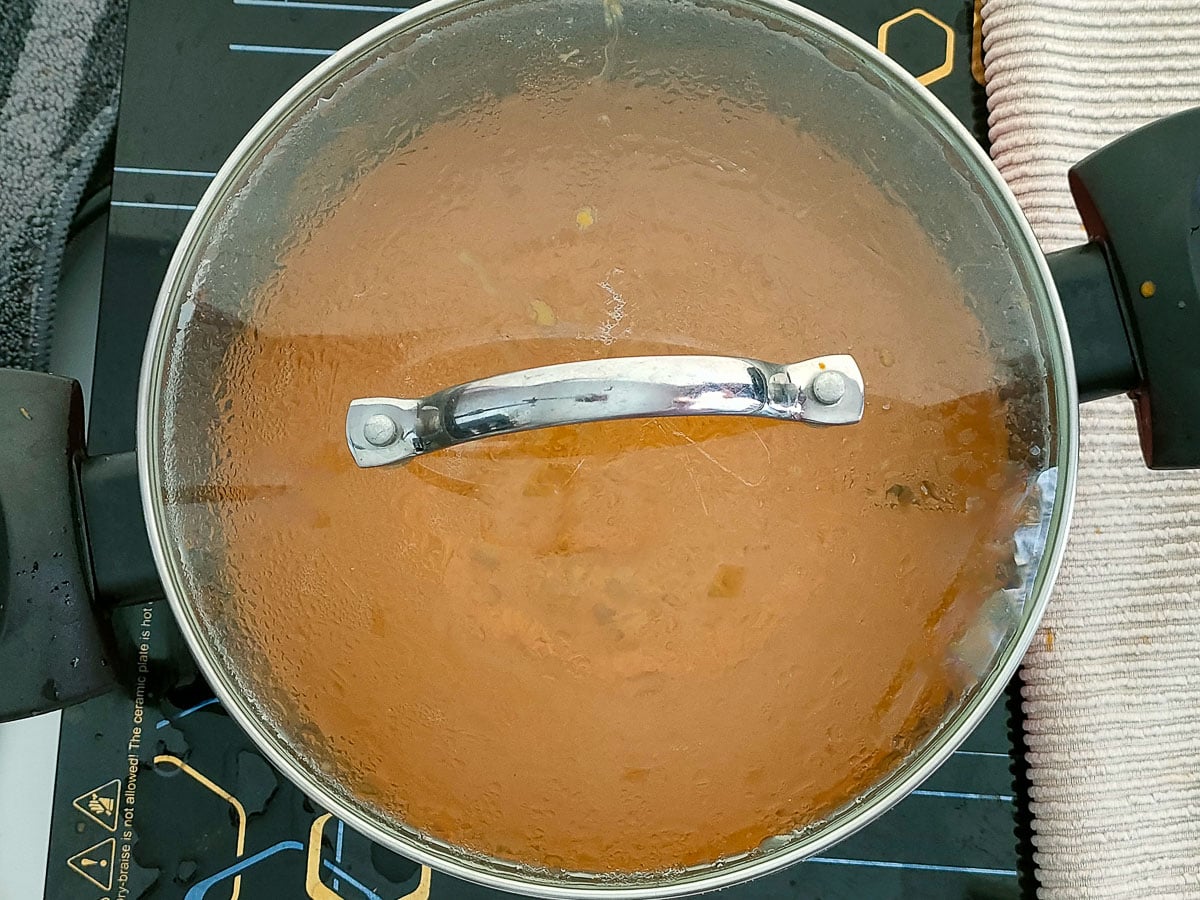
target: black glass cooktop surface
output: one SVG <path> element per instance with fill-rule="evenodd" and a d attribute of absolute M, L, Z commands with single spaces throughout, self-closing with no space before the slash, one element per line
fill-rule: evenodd
<path fill-rule="evenodd" d="M 274 771 L 216 701 L 197 673 L 164 602 L 117 610 L 122 689 L 63 712 L 46 894 L 55 900 L 296 898 L 378 900 L 507 896 L 435 873 L 366 841 L 312 803 Z M 191 212 L 220 163 L 259 115 L 289 86 L 334 49 L 400 11 L 398 6 L 301 0 L 130 0 L 127 45 L 91 412 L 90 452 L 118 452 L 133 448 L 137 370 L 147 325 L 166 264 Z M 1011 695 L 934 776 L 883 818 L 821 857 L 722 893 L 731 898 L 1007 900 L 1031 894 L 1020 774 L 1009 715 Z M 820 0 L 807 4 L 878 44 L 917 75 L 983 140 L 985 114 L 973 0 L 932 0 L 918 10 L 896 0 Z"/>

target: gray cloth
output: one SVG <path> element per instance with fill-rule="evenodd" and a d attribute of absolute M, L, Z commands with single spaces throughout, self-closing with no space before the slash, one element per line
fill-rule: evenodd
<path fill-rule="evenodd" d="M 114 129 L 124 30 L 125 0 L 0 0 L 0 366 L 46 369 L 49 359 L 53 307 L 64 248 L 75 211 Z"/>

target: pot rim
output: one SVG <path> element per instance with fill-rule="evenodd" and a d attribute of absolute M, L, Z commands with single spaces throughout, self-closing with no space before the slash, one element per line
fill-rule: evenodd
<path fill-rule="evenodd" d="M 726 887 L 757 878 L 816 855 L 868 825 L 909 794 L 946 761 L 986 716 L 1016 671 L 1038 627 L 1062 562 L 1073 510 L 1078 459 L 1079 409 L 1073 358 L 1064 313 L 1044 254 L 1014 195 L 988 155 L 961 122 L 909 72 L 865 40 L 822 15 L 787 0 L 734 0 L 785 17 L 828 37 L 869 60 L 915 98 L 958 151 L 970 159 L 983 186 L 990 189 L 1000 211 L 1008 213 L 1023 244 L 1008 251 L 1025 255 L 1027 271 L 1039 280 L 1049 306 L 1045 333 L 1053 391 L 1058 482 L 1045 550 L 1021 626 L 1011 638 L 1002 659 L 948 724 L 920 752 L 925 758 L 901 778 L 889 781 L 833 827 L 798 838 L 776 851 L 676 873 L 655 882 L 549 882 L 532 870 L 500 870 L 488 856 L 489 867 L 464 863 L 460 856 L 437 852 L 435 838 L 422 843 L 370 819 L 323 786 L 277 746 L 270 729 L 247 702 L 225 666 L 216 662 L 202 635 L 168 552 L 168 528 L 161 504 L 153 502 L 159 482 L 150 450 L 167 336 L 164 327 L 178 294 L 187 287 L 180 282 L 202 231 L 256 149 L 311 91 L 372 47 L 443 16 L 488 0 L 431 0 L 368 31 L 314 67 L 265 112 L 224 161 L 188 221 L 165 274 L 151 318 L 139 377 L 136 446 L 140 492 L 151 547 L 170 607 L 193 656 L 222 705 L 271 763 L 313 800 L 371 840 L 437 871 L 494 889 L 553 900 L 601 896 L 615 900 L 646 900 L 685 895 Z"/>

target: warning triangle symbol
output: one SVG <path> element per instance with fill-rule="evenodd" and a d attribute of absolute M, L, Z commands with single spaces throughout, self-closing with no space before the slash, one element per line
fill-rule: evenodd
<path fill-rule="evenodd" d="M 115 832 L 116 828 L 121 784 L 119 778 L 113 780 L 81 795 L 73 800 L 73 807 L 111 832 Z"/>
<path fill-rule="evenodd" d="M 100 889 L 106 891 L 111 890 L 115 857 L 115 838 L 108 838 L 71 857 L 67 862 L 68 866 Z"/>

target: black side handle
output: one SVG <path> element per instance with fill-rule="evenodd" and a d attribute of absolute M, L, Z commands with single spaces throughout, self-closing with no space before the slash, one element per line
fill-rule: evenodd
<path fill-rule="evenodd" d="M 147 535 L 139 488 L 136 454 L 131 451 L 124 453 L 83 458 L 80 471 L 81 488 L 96 600 L 103 607 L 143 603 L 164 596 Z"/>
<path fill-rule="evenodd" d="M 1080 401 L 1087 401 L 1132 391 L 1140 385 L 1140 376 L 1123 313 L 1123 303 L 1118 301 L 1114 288 L 1114 274 L 1104 244 L 1093 242 L 1049 254 L 1048 261 L 1068 322 Z"/>
<path fill-rule="evenodd" d="M 1150 124 L 1101 149 L 1075 166 L 1070 173 L 1071 190 L 1093 244 L 1049 257 L 1067 316 L 1084 399 L 1128 391 L 1135 401 L 1143 454 L 1150 469 L 1200 468 L 1200 106 Z M 1107 290 L 1098 271 L 1101 258 L 1109 270 Z M 1121 348 L 1116 323 L 1123 327 L 1128 343 Z M 1131 380 L 1130 360 L 1137 374 Z"/>
<path fill-rule="evenodd" d="M 163 596 L 142 513 L 134 453 L 87 458 L 84 451 L 82 394 L 76 381 L 55 376 L 12 369 L 0 369 L 0 723 L 81 702 L 114 686 L 110 613 L 113 606 L 142 602 Z"/>
<path fill-rule="evenodd" d="M 109 634 L 92 603 L 92 579 L 82 529 L 77 474 L 84 447 L 82 396 L 77 382 L 55 376 L 0 368 L 0 721 L 20 718 L 80 702 L 113 686 Z"/>

